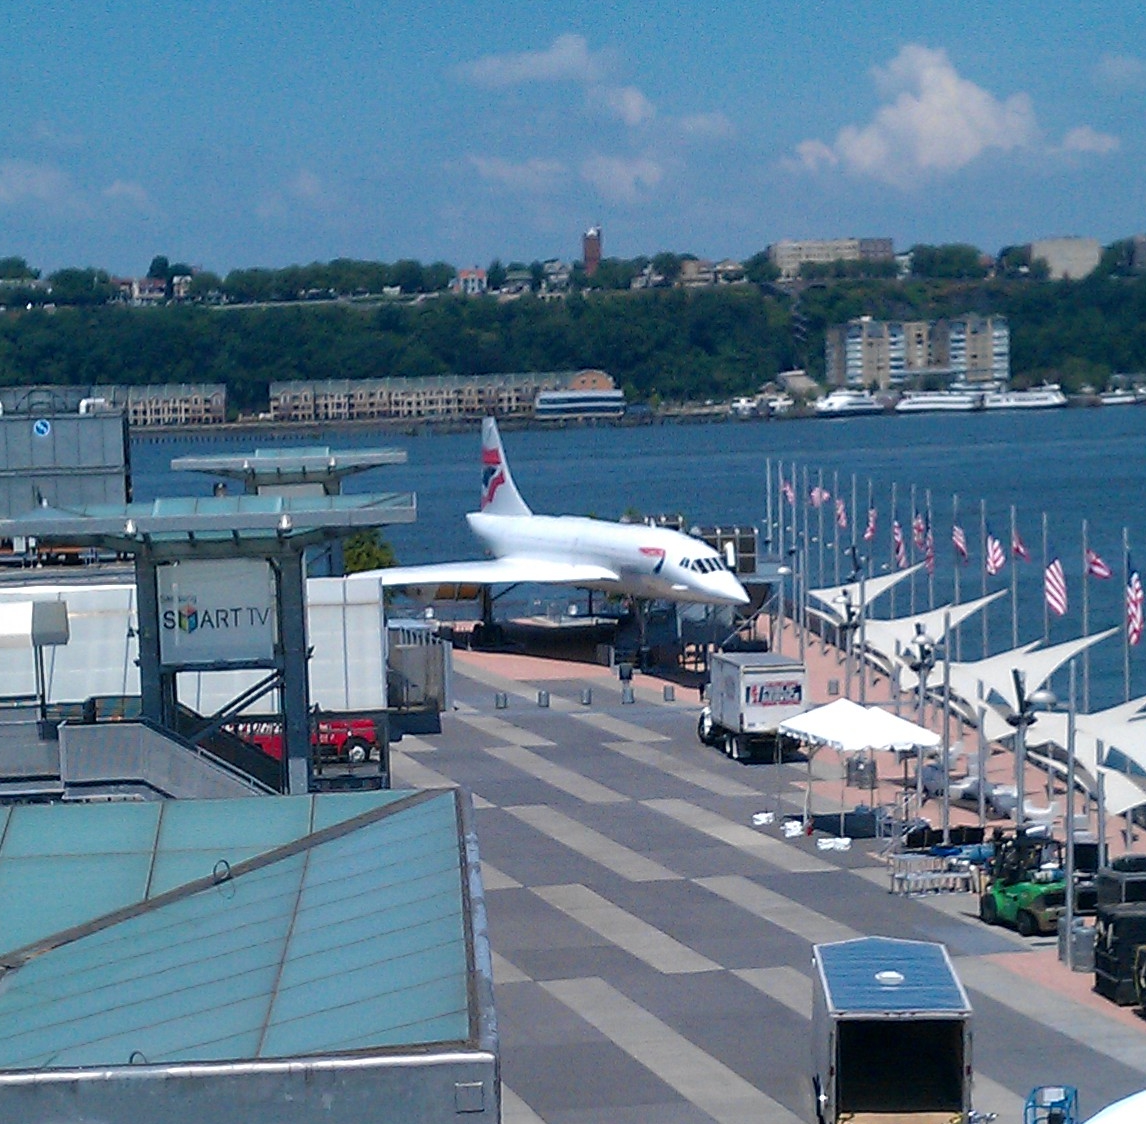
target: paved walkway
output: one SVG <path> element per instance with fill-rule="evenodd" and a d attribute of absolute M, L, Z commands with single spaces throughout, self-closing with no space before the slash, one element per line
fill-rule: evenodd
<path fill-rule="evenodd" d="M 457 706 L 438 737 L 404 738 L 393 747 L 395 785 L 462 784 L 474 797 L 497 984 L 506 1124 L 617 1124 L 813 1121 L 809 1081 L 810 945 L 869 933 L 941 941 L 949 947 L 975 1007 L 975 1104 L 1019 1124 L 1023 1098 L 1038 1083 L 1078 1084 L 1085 1115 L 1146 1085 L 1146 1023 L 1089 992 L 1090 976 L 1066 972 L 1047 937 L 1028 940 L 978 922 L 973 894 L 938 894 L 909 898 L 891 894 L 876 841 L 856 841 L 849 851 L 819 851 L 814 838 L 785 838 L 779 825 L 753 822 L 762 808 L 797 811 L 804 801 L 804 765 L 739 765 L 696 741 L 696 694 L 677 687 L 669 701 L 663 680 L 637 674 L 632 704 L 621 704 L 620 684 L 608 669 L 518 657 L 458 651 L 455 655 Z M 839 806 L 841 761 L 817 753 L 814 795 Z M 808 648 L 814 698 L 825 702 L 835 654 Z M 887 694 L 885 683 L 870 685 L 868 700 Z M 895 777 L 886 776 L 879 793 L 894 793 Z M 1007 754 L 991 761 L 1005 777 Z M 866 794 L 843 788 L 844 803 Z M 539 690 L 548 692 L 549 707 L 538 706 Z"/>

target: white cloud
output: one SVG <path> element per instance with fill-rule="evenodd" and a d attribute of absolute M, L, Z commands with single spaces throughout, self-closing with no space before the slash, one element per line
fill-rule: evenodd
<path fill-rule="evenodd" d="M 796 150 L 801 163 L 811 170 L 837 162 L 852 173 L 904 186 L 922 174 L 949 173 L 966 166 L 989 150 L 1010 151 L 1030 145 L 1037 137 L 1037 126 L 1029 97 L 1019 93 L 1003 101 L 958 74 L 943 50 L 934 50 L 915 44 L 904 47 L 887 67 L 873 69 L 877 88 L 891 101 L 879 108 L 871 122 L 864 126 L 848 125 L 841 129 L 831 146 L 815 140 L 805 141 Z"/>
<path fill-rule="evenodd" d="M 678 125 L 682 133 L 690 137 L 704 139 L 722 139 L 734 136 L 735 130 L 731 122 L 724 114 L 717 112 L 686 115 L 678 120 Z"/>
<path fill-rule="evenodd" d="M 505 87 L 535 82 L 551 82 L 568 81 L 588 83 L 598 80 L 603 69 L 601 57 L 591 52 L 584 36 L 566 33 L 557 37 L 547 50 L 486 56 L 463 68 L 463 74 L 476 84 L 489 87 Z"/>
<path fill-rule="evenodd" d="M 1139 90 L 1146 87 L 1146 62 L 1134 56 L 1108 53 L 1101 57 L 1097 66 L 1097 75 L 1102 82 L 1119 89 L 1132 90 Z"/>
<path fill-rule="evenodd" d="M 1109 134 L 1100 133 L 1088 126 L 1082 126 L 1069 130 L 1062 140 L 1061 151 L 1069 153 L 1107 155 L 1119 149 L 1120 143 L 1118 138 Z"/>
<path fill-rule="evenodd" d="M 469 157 L 469 161 L 480 177 L 509 190 L 531 194 L 545 194 L 555 189 L 566 174 L 566 167 L 560 161 L 537 158 L 531 158 L 521 162 L 513 162 L 494 157 L 483 157 L 474 155 Z"/>
<path fill-rule="evenodd" d="M 632 86 L 614 87 L 596 87 L 590 90 L 590 100 L 600 103 L 613 115 L 630 127 L 636 127 L 652 119 L 656 114 L 655 106 L 640 90 Z"/>
<path fill-rule="evenodd" d="M 580 172 L 582 179 L 594 187 L 605 198 L 612 201 L 631 203 L 637 201 L 644 191 L 656 187 L 663 177 L 663 168 L 650 157 L 613 157 L 596 154 L 582 162 Z"/>
<path fill-rule="evenodd" d="M 20 159 L 0 160 L 0 205 L 14 206 L 30 202 L 34 203 L 70 206 L 74 204 L 74 193 L 68 178 L 63 172 L 53 166 L 35 163 Z"/>
<path fill-rule="evenodd" d="M 134 181 L 116 180 L 103 190 L 102 194 L 105 199 L 127 203 L 141 211 L 150 211 L 154 208 L 152 201 L 147 191 L 142 185 Z"/>

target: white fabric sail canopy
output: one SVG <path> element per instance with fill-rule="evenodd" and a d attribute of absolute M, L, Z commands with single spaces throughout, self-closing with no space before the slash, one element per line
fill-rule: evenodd
<path fill-rule="evenodd" d="M 901 748 L 934 748 L 941 740 L 937 733 L 876 708 L 864 707 L 847 699 L 840 699 L 806 712 L 780 724 L 779 731 L 810 745 L 831 747 L 845 753 L 869 750 L 889 750 Z"/>
<path fill-rule="evenodd" d="M 949 616 L 950 627 L 954 628 L 995 600 L 1006 595 L 1007 590 L 1001 590 L 983 597 L 959 604 L 953 604 L 925 612 L 891 619 L 867 619 L 864 623 L 864 639 L 869 652 L 882 657 L 888 665 L 895 656 L 897 644 L 904 651 L 917 634 L 917 624 L 921 624 L 925 633 L 938 642 L 944 639 L 944 620 Z"/>
<path fill-rule="evenodd" d="M 857 612 L 861 605 L 860 582 L 851 582 L 840 585 L 809 590 L 808 595 L 827 605 L 827 611 L 817 614 L 838 624 L 846 623 L 845 605 L 850 604 Z M 920 563 L 909 568 L 863 581 L 863 604 L 867 605 L 897 584 L 921 569 L 924 564 Z"/>

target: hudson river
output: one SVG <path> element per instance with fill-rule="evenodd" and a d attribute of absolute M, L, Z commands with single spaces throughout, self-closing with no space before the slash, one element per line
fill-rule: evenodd
<path fill-rule="evenodd" d="M 929 489 L 935 550 L 934 604 L 950 601 L 953 588 L 952 497 L 955 493 L 972 558 L 960 570 L 961 601 L 982 593 L 983 546 L 980 530 L 980 500 L 985 501 L 988 526 L 1007 552 L 1006 567 L 988 581 L 987 590 L 1010 589 L 1012 565 L 1019 566 L 1019 643 L 1043 636 L 1043 512 L 1047 518 L 1049 556 L 1062 559 L 1070 602 L 1066 616 L 1050 618 L 1050 643 L 1070 640 L 1082 633 L 1082 520 L 1089 520 L 1088 543 L 1115 572 L 1112 580 L 1087 579 L 1090 632 L 1124 624 L 1123 526 L 1127 528 L 1134 564 L 1146 567 L 1146 408 L 1130 406 L 1005 413 L 581 428 L 509 430 L 502 437 L 516 483 L 534 512 L 616 518 L 630 510 L 644 514 L 683 513 L 688 524 L 764 527 L 767 513 L 767 462 L 772 459 L 773 520 L 778 519 L 777 483 L 780 461 L 787 479 L 795 462 L 800 503 L 807 504 L 803 475 L 842 495 L 850 511 L 853 473 L 857 482 L 859 530 L 866 521 L 868 482 L 872 482 L 879 523 L 875 540 L 860 550 L 872 557 L 872 573 L 887 572 L 891 551 L 891 488 L 896 485 L 898 516 L 910 544 L 913 484 L 920 513 Z M 477 557 L 463 515 L 477 506 L 479 490 L 479 434 L 476 426 L 467 433 L 409 435 L 355 427 L 299 436 L 279 433 L 138 437 L 132 450 L 135 499 L 148 500 L 158 495 L 210 495 L 213 480 L 198 473 L 171 473 L 170 460 L 180 455 L 251 451 L 256 447 L 403 448 L 409 463 L 377 469 L 348 480 L 346 491 L 412 491 L 417 493 L 418 521 L 386 533 L 403 564 Z M 1091 710 L 1122 701 L 1124 645 L 1118 635 L 1090 650 Z M 834 501 L 808 512 L 810 585 L 825 584 L 835 580 Z M 1008 597 L 990 606 L 989 649 L 992 654 L 1010 647 L 1012 622 Z M 977 658 L 982 650 L 981 626 L 975 617 L 963 628 L 962 657 Z M 1131 652 L 1132 688 L 1146 692 L 1146 642 Z M 1032 561 L 1015 560 L 1010 553 L 1010 506 Z M 929 593 L 924 573 L 915 577 L 915 607 L 926 609 Z M 910 593 L 907 581 L 897 591 L 896 615 L 908 612 Z M 887 594 L 875 606 L 875 616 L 890 615 Z M 1065 674 L 1054 687 L 1065 698 Z"/>

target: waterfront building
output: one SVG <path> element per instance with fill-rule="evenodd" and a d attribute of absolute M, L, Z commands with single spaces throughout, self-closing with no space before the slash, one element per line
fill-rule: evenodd
<path fill-rule="evenodd" d="M 828 385 L 856 388 L 874 386 L 882 390 L 932 383 L 937 384 L 1005 385 L 1009 380 L 1009 327 L 1005 317 L 970 314 L 943 321 L 880 321 L 867 316 L 829 327 L 825 335 L 825 372 Z"/>
<path fill-rule="evenodd" d="M 434 419 L 443 420 L 497 416 L 531 416 L 538 393 L 551 390 L 590 390 L 611 389 L 614 381 L 602 371 L 559 371 L 480 375 L 454 375 L 419 378 L 339 379 L 271 383 L 269 390 L 269 412 L 271 421 L 314 422 L 384 419 Z"/>

